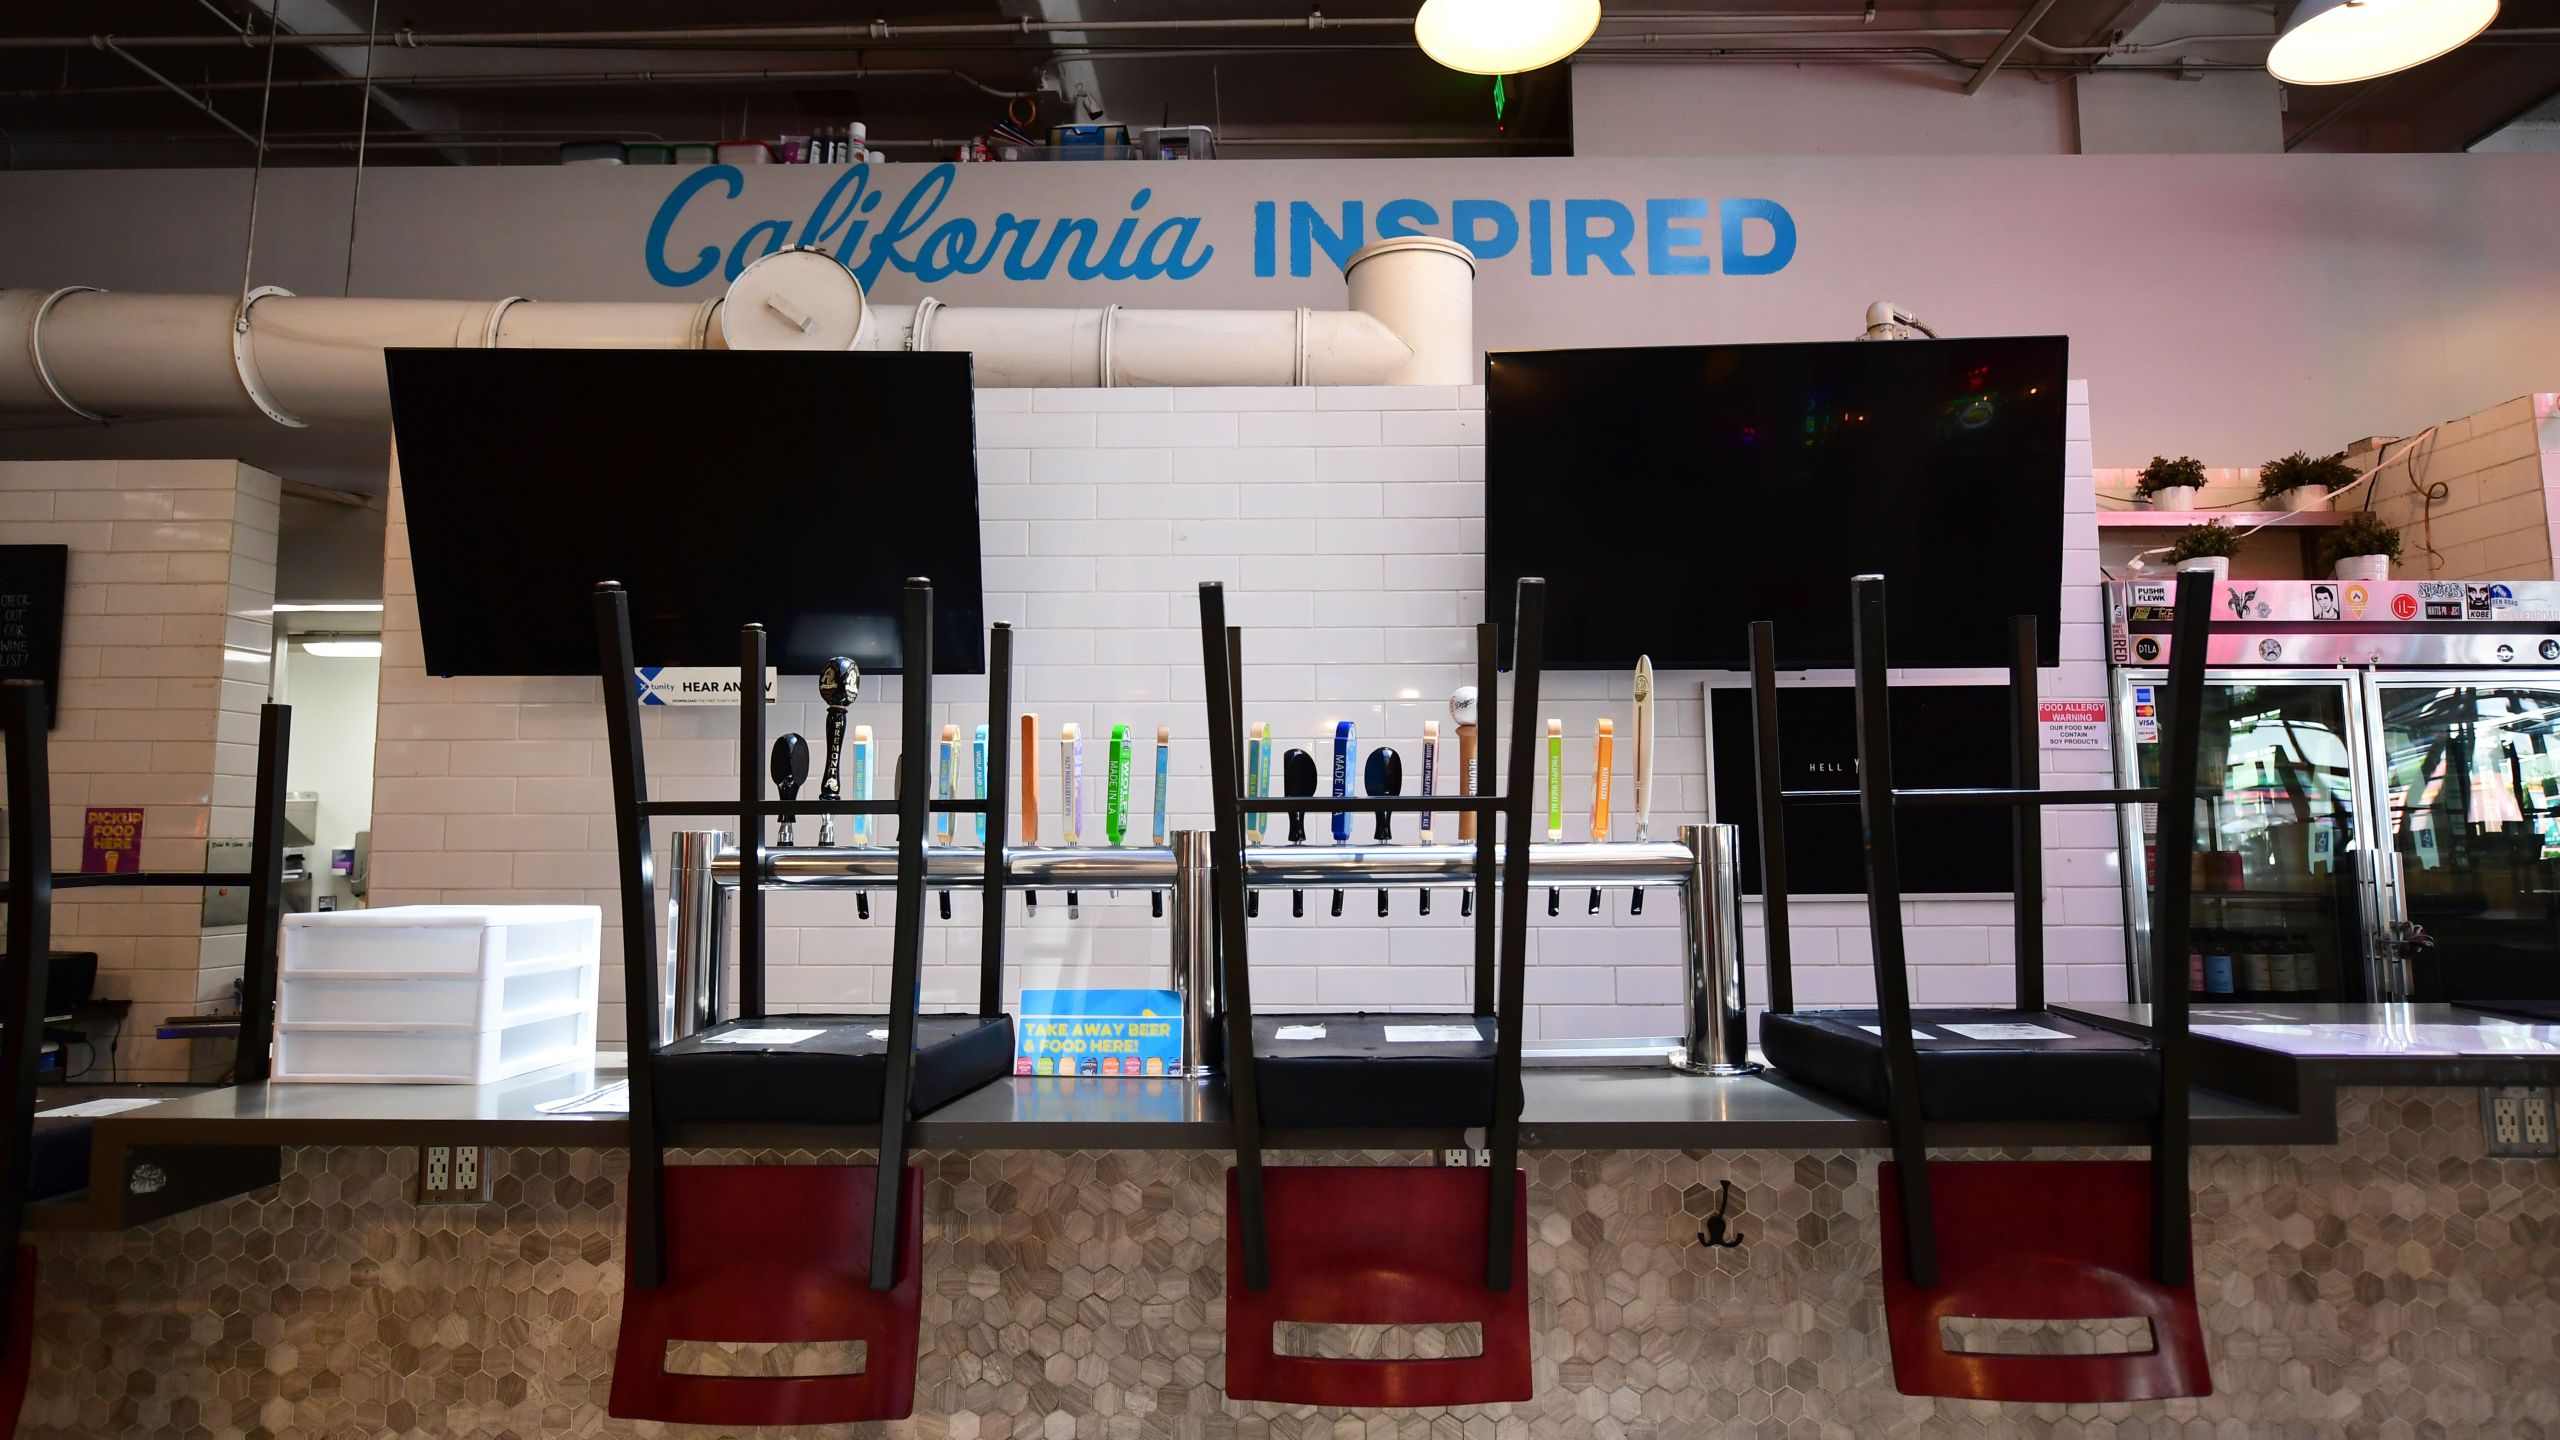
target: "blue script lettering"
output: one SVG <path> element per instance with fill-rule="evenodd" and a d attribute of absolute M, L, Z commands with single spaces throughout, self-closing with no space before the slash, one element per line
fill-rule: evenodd
<path fill-rule="evenodd" d="M 687 262 L 672 254 L 674 230 L 704 191 L 721 186 L 717 201 L 736 201 L 745 191 L 745 177 L 738 167 L 717 164 L 688 172 L 664 198 L 647 231 L 643 261 L 654 282 L 682 289 L 724 272 L 731 279 L 747 264 L 790 243 L 823 246 L 844 259 L 867 290 L 890 268 L 930 281 L 982 272 L 999 261 L 1008 280 L 1047 279 L 1063 254 L 1066 274 L 1075 280 L 1189 279 L 1205 270 L 1216 248 L 1201 242 L 1199 216 L 1170 216 L 1145 226 L 1152 188 L 1138 189 L 1104 245 L 1102 222 L 1086 216 L 1050 220 L 1002 213 L 984 227 L 971 216 L 936 220 L 955 183 L 955 165 L 929 168 L 875 226 L 869 218 L 885 199 L 867 165 L 849 166 L 799 224 L 777 217 L 747 217 L 729 247 L 704 246 Z"/>
<path fill-rule="evenodd" d="M 720 265 L 721 253 L 717 246 L 706 246 L 699 251 L 694 265 L 680 271 L 667 262 L 666 247 L 675 219 L 698 192 L 715 183 L 727 184 L 726 198 L 735 200 L 744 188 L 744 174 L 735 166 L 717 164 L 692 171 L 675 185 L 661 205 L 649 229 L 645 246 L 645 262 L 652 279 L 663 286 L 684 288 L 708 276 Z"/>

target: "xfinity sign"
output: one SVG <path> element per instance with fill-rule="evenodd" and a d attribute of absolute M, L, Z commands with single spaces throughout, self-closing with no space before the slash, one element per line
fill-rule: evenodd
<path fill-rule="evenodd" d="M 1020 215 L 1010 210 L 988 217 L 948 212 L 957 166 L 944 163 L 922 171 L 911 185 L 896 193 L 867 165 L 846 168 L 804 215 L 758 214 L 741 167 L 714 165 L 686 171 L 660 203 L 643 243 L 647 272 L 659 286 L 682 289 L 713 278 L 732 280 L 753 260 L 791 245 L 820 246 L 843 258 L 868 290 L 891 269 L 930 284 L 953 276 L 989 274 L 1012 280 L 1189 280 L 1215 266 L 1249 266 L 1253 277 L 1310 276 L 1319 264 L 1335 269 L 1373 240 L 1432 234 L 1456 240 L 1482 261 L 1521 266 L 1530 276 L 1766 276 L 1786 268 L 1797 250 L 1797 225 L 1786 207 L 1767 198 L 1674 196 L 1629 201 L 1606 197 L 1531 198 L 1524 203 L 1464 196 L 1318 202 L 1272 198 L 1251 203 L 1249 256 L 1224 256 L 1203 234 L 1208 217 L 1171 212 L 1147 186 L 1133 189 L 1123 207 L 1103 214 Z M 677 229 L 730 237 L 724 244 L 678 243 Z"/>

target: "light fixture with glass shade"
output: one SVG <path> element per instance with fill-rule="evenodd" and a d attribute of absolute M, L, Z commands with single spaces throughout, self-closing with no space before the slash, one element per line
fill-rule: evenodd
<path fill-rule="evenodd" d="M 2481 33 L 2499 14 L 2499 0 L 2301 0 L 2288 16 L 2266 62 L 2269 72 L 2281 82 L 2300 85 L 2328 85 L 2372 79 L 2419 65 L 2451 51 Z"/>
<path fill-rule="evenodd" d="M 1600 0 L 1425 0 L 1415 20 L 1415 39 L 1425 54 L 1448 68 L 1472 74 L 1505 75 L 1537 69 L 1569 57 L 1591 38 L 1601 17 Z"/>

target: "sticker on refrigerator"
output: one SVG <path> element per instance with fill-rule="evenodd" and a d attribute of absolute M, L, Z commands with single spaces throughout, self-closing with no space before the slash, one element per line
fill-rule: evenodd
<path fill-rule="evenodd" d="M 2465 620 L 2488 620 L 2492 615 L 2491 586 L 2484 584 L 2465 584 L 2463 603 Z"/>
<path fill-rule="evenodd" d="M 2156 744 L 2159 740 L 2158 708 L 2156 702 L 2156 685 L 2137 685 L 2132 687 L 2134 737 L 2137 744 Z"/>
<path fill-rule="evenodd" d="M 1022 995 L 1014 1074 L 1046 1076 L 1163 1076 L 1180 1073 L 1183 1049 L 1182 998 L 1173 990 L 1091 989 L 1087 990 L 1025 990 Z"/>
<path fill-rule="evenodd" d="M 2436 835 L 2431 827 L 2421 826 L 2412 829 L 2410 833 L 2411 846 L 2423 870 L 2433 870 L 2440 867 L 2441 857 Z"/>
<path fill-rule="evenodd" d="M 737 669 L 721 667 L 639 667 L 634 671 L 637 702 L 644 706 L 732 705 L 737 702 L 740 685 Z M 776 668 L 768 667 L 765 672 L 765 696 L 768 704 L 776 702 L 778 692 Z"/>
<path fill-rule="evenodd" d="M 2391 613 L 2397 620 L 2408 621 L 2416 618 L 2419 613 L 2419 603 L 2415 597 L 2404 592 L 2393 596 L 2391 602 Z"/>
<path fill-rule="evenodd" d="M 2308 833 L 2308 868 L 2313 872 L 2334 871 L 2336 833 L 2333 822 L 2325 819 L 2313 824 Z"/>
<path fill-rule="evenodd" d="M 2038 700 L 2038 716 L 2042 749 L 2107 750 L 2107 703 L 2102 700 Z"/>
<path fill-rule="evenodd" d="M 2370 602 L 2370 591 L 2365 583 L 2350 583 L 2344 587 L 2342 596 L 2345 609 L 2349 618 L 2358 620 L 2362 618 Z"/>

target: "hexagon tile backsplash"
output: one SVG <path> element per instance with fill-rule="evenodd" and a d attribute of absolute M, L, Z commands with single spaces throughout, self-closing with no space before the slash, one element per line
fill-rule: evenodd
<path fill-rule="evenodd" d="M 1348 1413 L 1230 1404 L 1223 1399 L 1223 1155 L 1168 1152 L 927 1154 L 924 1332 L 916 1418 L 900 1424 L 739 1432 L 891 1440 L 1676 1440 L 1728 1436 L 2399 1437 L 2560 1436 L 2560 1163 L 2485 1159 L 2473 1092 L 2363 1092 L 2342 1097 L 2342 1144 L 2327 1148 L 2206 1150 L 2197 1155 L 2198 1273 L 2218 1393 L 2202 1400 L 2119 1406 L 2013 1407 L 1907 1398 L 1893 1391 L 1883 1336 L 1872 1154 L 1572 1152 L 1529 1157 L 1537 1400 L 1467 1411 Z M 29 1437 L 527 1440 L 624 1435 L 715 1436 L 718 1429 L 622 1423 L 604 1415 L 621 1281 L 620 1154 L 504 1150 L 490 1205 L 416 1206 L 412 1152 L 311 1147 L 291 1152 L 279 1189 L 123 1234 L 44 1237 L 34 1373 L 20 1433 Z M 1721 1180 L 1732 1180 L 1739 1249 L 1696 1245 Z"/>

